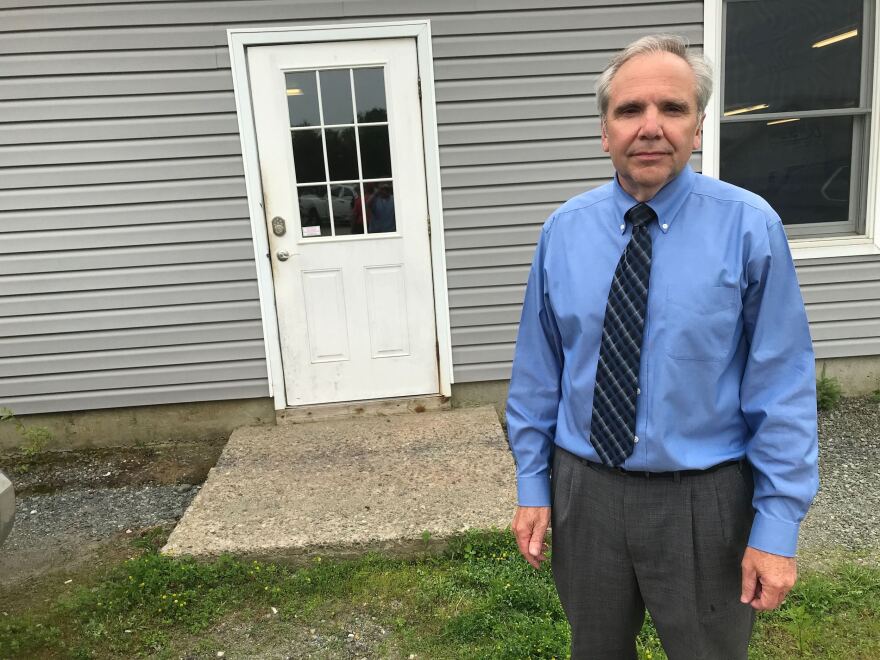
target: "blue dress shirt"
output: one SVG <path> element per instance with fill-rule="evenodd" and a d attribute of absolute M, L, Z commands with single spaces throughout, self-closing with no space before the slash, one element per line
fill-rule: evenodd
<path fill-rule="evenodd" d="M 748 545 L 777 555 L 795 555 L 799 526 L 818 488 L 818 454 L 814 355 L 801 293 L 781 220 L 763 199 L 742 189 L 696 173 L 688 166 L 648 202 L 659 217 L 649 228 L 654 245 L 637 396 L 635 449 L 622 468 L 646 471 L 701 469 L 746 456 L 755 475 L 754 520 Z M 625 212 L 637 202 L 614 181 L 569 200 L 543 226 L 528 282 L 517 341 L 507 407 L 509 440 L 516 462 L 520 506 L 550 506 L 550 466 L 554 444 L 589 460 L 600 461 L 589 440 L 593 392 L 607 298 L 617 262 L 630 239 L 631 227 L 623 221 Z"/>

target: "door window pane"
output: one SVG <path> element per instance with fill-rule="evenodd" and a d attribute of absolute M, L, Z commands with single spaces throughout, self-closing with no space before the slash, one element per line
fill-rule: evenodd
<path fill-rule="evenodd" d="M 396 223 L 393 188 L 392 181 L 364 183 L 365 195 L 365 206 L 367 217 L 367 233 L 371 234 L 392 232 L 396 231 Z"/>
<path fill-rule="evenodd" d="M 354 233 L 363 233 L 362 229 L 358 232 L 353 231 L 353 221 L 355 217 L 355 206 L 360 210 L 360 190 L 358 182 L 354 181 L 338 185 L 331 185 L 331 200 L 334 226 L 336 235 L 348 235 Z"/>
<path fill-rule="evenodd" d="M 384 71 L 382 67 L 291 72 L 286 75 L 293 155 L 303 238 L 378 234 L 397 231 L 386 104 Z"/>
<path fill-rule="evenodd" d="M 324 121 L 324 125 L 341 124 L 350 124 L 354 123 L 352 109 L 351 88 L 350 69 L 332 70 L 319 72 L 321 88 L 321 95 Z"/>
<path fill-rule="evenodd" d="M 291 127 L 312 126 L 320 126 L 320 120 L 317 91 L 316 76 L 316 71 L 307 71 L 305 72 L 293 72 L 285 74 L 288 109 Z"/>
<path fill-rule="evenodd" d="M 324 167 L 324 153 L 320 129 L 292 130 L 292 145 L 297 183 L 320 182 L 327 181 Z"/>
<path fill-rule="evenodd" d="M 303 238 L 326 236 L 331 236 L 330 219 L 327 185 L 319 186 L 299 186 L 297 190 L 302 232 Z"/>
<path fill-rule="evenodd" d="M 760 112 L 777 112 L 858 107 L 860 100 L 863 0 L 766 0 L 753 2 L 727 2 L 724 101 L 724 113 L 759 106 Z"/>
<path fill-rule="evenodd" d="M 363 178 L 367 179 L 378 178 L 388 178 L 392 176 L 390 153 L 388 126 L 373 126 L 359 127 L 359 136 Z"/>
<path fill-rule="evenodd" d="M 722 123 L 721 128 L 721 158 L 720 178 L 759 194 L 778 212 L 786 225 L 818 222 L 847 221 L 849 217 L 850 181 L 853 135 L 853 117 L 826 117 L 809 119 Z"/>
<path fill-rule="evenodd" d="M 382 68 L 362 68 L 353 70 L 358 123 L 377 122 L 387 121 L 387 111 L 384 81 L 384 72 Z"/>
<path fill-rule="evenodd" d="M 330 180 L 335 181 L 359 178 L 357 164 L 356 147 L 353 127 L 349 128 L 326 128 L 327 152 Z"/>

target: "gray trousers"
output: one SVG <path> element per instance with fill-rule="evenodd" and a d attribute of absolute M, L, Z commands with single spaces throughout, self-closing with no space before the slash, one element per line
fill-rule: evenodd
<path fill-rule="evenodd" d="M 754 620 L 753 608 L 740 602 L 742 560 L 754 513 L 752 506 L 753 480 L 749 465 L 732 465 L 699 475 L 683 475 L 677 479 L 625 475 L 593 466 L 557 446 L 552 467 L 552 567 L 558 593 L 572 631 L 572 660 L 636 660 L 635 640 L 648 607 L 669 660 L 745 660 Z"/>

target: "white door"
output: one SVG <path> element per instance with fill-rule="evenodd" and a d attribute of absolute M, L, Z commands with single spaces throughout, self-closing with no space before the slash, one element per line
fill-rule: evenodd
<path fill-rule="evenodd" d="M 249 71 L 275 292 L 287 403 L 296 405 L 439 393 L 437 351 L 415 39 L 378 40 L 256 47 L 248 49 Z"/>

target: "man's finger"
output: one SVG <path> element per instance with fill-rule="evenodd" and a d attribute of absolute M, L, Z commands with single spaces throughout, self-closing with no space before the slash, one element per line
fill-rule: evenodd
<path fill-rule="evenodd" d="M 521 554 L 527 559 L 529 555 L 529 548 L 531 536 L 530 530 L 519 526 L 514 526 L 513 530 L 517 543 L 518 548 Z"/>
<path fill-rule="evenodd" d="M 545 545 L 544 541 L 547 528 L 547 524 L 538 523 L 534 528 L 530 539 L 528 551 L 531 556 L 539 559 L 542 561 L 547 558 L 543 554 L 543 549 Z"/>
<path fill-rule="evenodd" d="M 751 604 L 757 595 L 756 591 L 757 583 L 757 574 L 754 568 L 750 565 L 744 565 L 742 568 L 742 573 L 741 602 Z"/>
<path fill-rule="evenodd" d="M 781 605 L 790 589 L 784 586 L 767 586 L 762 591 L 762 602 L 766 605 L 768 610 L 775 609 Z"/>

